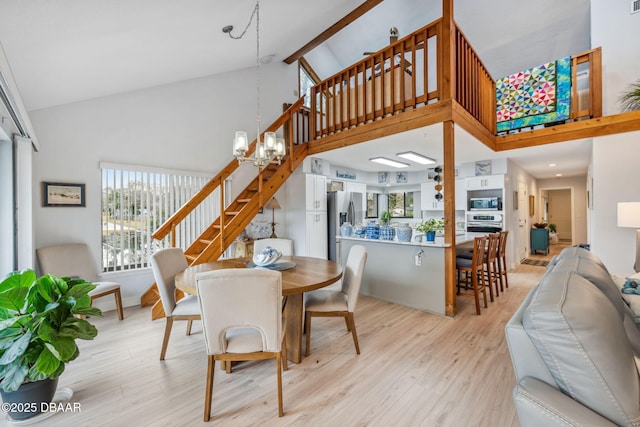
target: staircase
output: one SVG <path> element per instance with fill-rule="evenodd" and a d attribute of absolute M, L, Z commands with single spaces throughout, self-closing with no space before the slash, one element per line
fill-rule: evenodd
<path fill-rule="evenodd" d="M 289 144 L 288 154 L 282 159 L 281 165 L 270 164 L 264 168 L 258 168 L 258 174 L 240 194 L 228 206 L 224 207 L 224 182 L 238 167 L 238 161 L 234 159 L 213 178 L 152 235 L 153 239 L 161 240 L 171 233 L 171 246 L 175 246 L 175 234 L 176 226 L 187 217 L 190 212 L 219 187 L 220 191 L 221 214 L 184 252 L 190 266 L 217 260 L 252 220 L 266 202 L 272 198 L 277 191 L 306 157 L 308 135 L 296 135 L 294 126 L 300 115 L 304 98 L 300 98 L 297 102 L 290 106 L 265 132 L 275 132 L 282 127 Z M 141 297 L 141 307 L 152 305 L 152 320 L 165 316 L 155 282 Z M 250 146 L 247 155 L 251 155 L 255 151 L 256 143 L 255 139 Z M 177 299 L 182 297 L 181 291 L 177 291 Z"/>

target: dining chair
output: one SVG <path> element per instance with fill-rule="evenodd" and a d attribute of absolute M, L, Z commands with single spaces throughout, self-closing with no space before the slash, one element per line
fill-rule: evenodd
<path fill-rule="evenodd" d="M 121 295 L 120 284 L 116 282 L 106 281 L 101 281 L 99 273 L 89 248 L 85 243 L 65 243 L 47 246 L 36 249 L 36 255 L 40 269 L 42 274 L 50 274 L 61 277 L 76 277 L 81 278 L 97 286 L 89 294 L 92 302 L 96 299 L 108 295 L 114 295 L 117 314 L 120 321 L 124 319 Z"/>
<path fill-rule="evenodd" d="M 506 261 L 506 249 L 507 239 L 509 231 L 508 230 L 504 230 L 499 233 L 500 237 L 498 248 L 497 258 L 498 268 L 498 273 L 500 281 L 500 288 L 501 292 L 508 288 L 507 262 Z"/>
<path fill-rule="evenodd" d="M 283 256 L 293 256 L 293 241 L 289 239 L 279 238 L 265 238 L 265 239 L 254 240 L 254 253 L 258 253 L 264 249 L 269 246 L 281 252 Z"/>
<path fill-rule="evenodd" d="M 500 238 L 499 233 L 492 233 L 487 236 L 488 243 L 487 241 L 486 249 L 483 260 L 483 268 L 487 286 L 489 287 L 490 299 L 492 303 L 494 300 L 494 289 L 495 291 L 495 296 L 498 297 L 500 292 L 500 284 L 498 270 L 498 258 L 497 254 L 499 245 L 499 240 Z"/>
<path fill-rule="evenodd" d="M 193 320 L 200 320 L 201 318 L 198 297 L 194 295 L 188 295 L 176 302 L 175 295 L 175 275 L 188 267 L 185 255 L 181 248 L 166 248 L 158 251 L 151 255 L 150 260 L 153 272 L 166 318 L 165 331 L 161 349 L 160 360 L 164 360 L 173 323 L 176 320 L 187 320 L 187 329 L 186 334 L 190 335 Z"/>
<path fill-rule="evenodd" d="M 208 358 L 205 394 L 204 421 L 209 421 L 210 417 L 216 359 L 228 366 L 234 361 L 276 359 L 276 367 L 278 402 L 278 414 L 283 417 L 282 388 L 282 369 L 288 370 L 285 340 L 285 329 L 282 319 L 282 275 L 278 271 L 258 269 L 222 269 L 196 274 L 196 287 L 199 298 L 205 342 Z"/>
<path fill-rule="evenodd" d="M 474 238 L 474 242 L 473 251 L 471 259 L 464 257 L 456 257 L 457 287 L 457 296 L 474 297 L 477 316 L 481 314 L 479 294 L 482 292 L 484 301 L 484 308 L 488 307 L 487 303 L 485 277 L 483 270 L 485 247 L 487 243 L 487 237 L 482 236 Z M 472 291 L 472 294 L 461 292 L 461 288 Z"/>
<path fill-rule="evenodd" d="M 306 356 L 310 355 L 311 323 L 312 317 L 341 317 L 345 319 L 347 329 L 352 335 L 357 354 L 360 354 L 354 317 L 356 307 L 364 269 L 367 257 L 367 249 L 361 245 L 354 245 L 349 252 L 345 266 L 342 283 L 342 288 L 338 290 L 332 290 L 322 289 L 305 293 L 305 312 Z"/>

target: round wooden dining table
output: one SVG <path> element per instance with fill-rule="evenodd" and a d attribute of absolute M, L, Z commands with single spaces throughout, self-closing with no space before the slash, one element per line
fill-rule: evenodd
<path fill-rule="evenodd" d="M 278 259 L 279 263 L 296 264 L 291 268 L 282 270 L 282 293 L 285 298 L 283 310 L 286 324 L 286 334 L 287 356 L 292 362 L 300 363 L 302 355 L 303 318 L 304 312 L 303 293 L 322 288 L 338 281 L 342 276 L 342 267 L 337 263 L 319 258 L 296 256 L 285 256 Z M 189 267 L 175 276 L 175 284 L 178 289 L 189 294 L 197 295 L 196 284 L 196 275 L 203 272 L 221 269 L 234 268 L 246 268 L 251 265 L 252 258 L 233 258 L 200 264 Z"/>

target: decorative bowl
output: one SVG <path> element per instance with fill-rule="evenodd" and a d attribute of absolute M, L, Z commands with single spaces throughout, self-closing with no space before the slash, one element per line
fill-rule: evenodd
<path fill-rule="evenodd" d="M 275 249 L 269 246 L 259 252 L 253 255 L 253 263 L 257 266 L 261 266 L 261 267 L 270 265 L 276 262 L 282 255 L 282 253 Z"/>

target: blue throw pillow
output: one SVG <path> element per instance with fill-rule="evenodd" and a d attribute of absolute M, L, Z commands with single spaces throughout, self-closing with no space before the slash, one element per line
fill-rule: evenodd
<path fill-rule="evenodd" d="M 627 279 L 621 289 L 622 293 L 629 294 L 640 294 L 640 279 L 628 278 Z"/>

